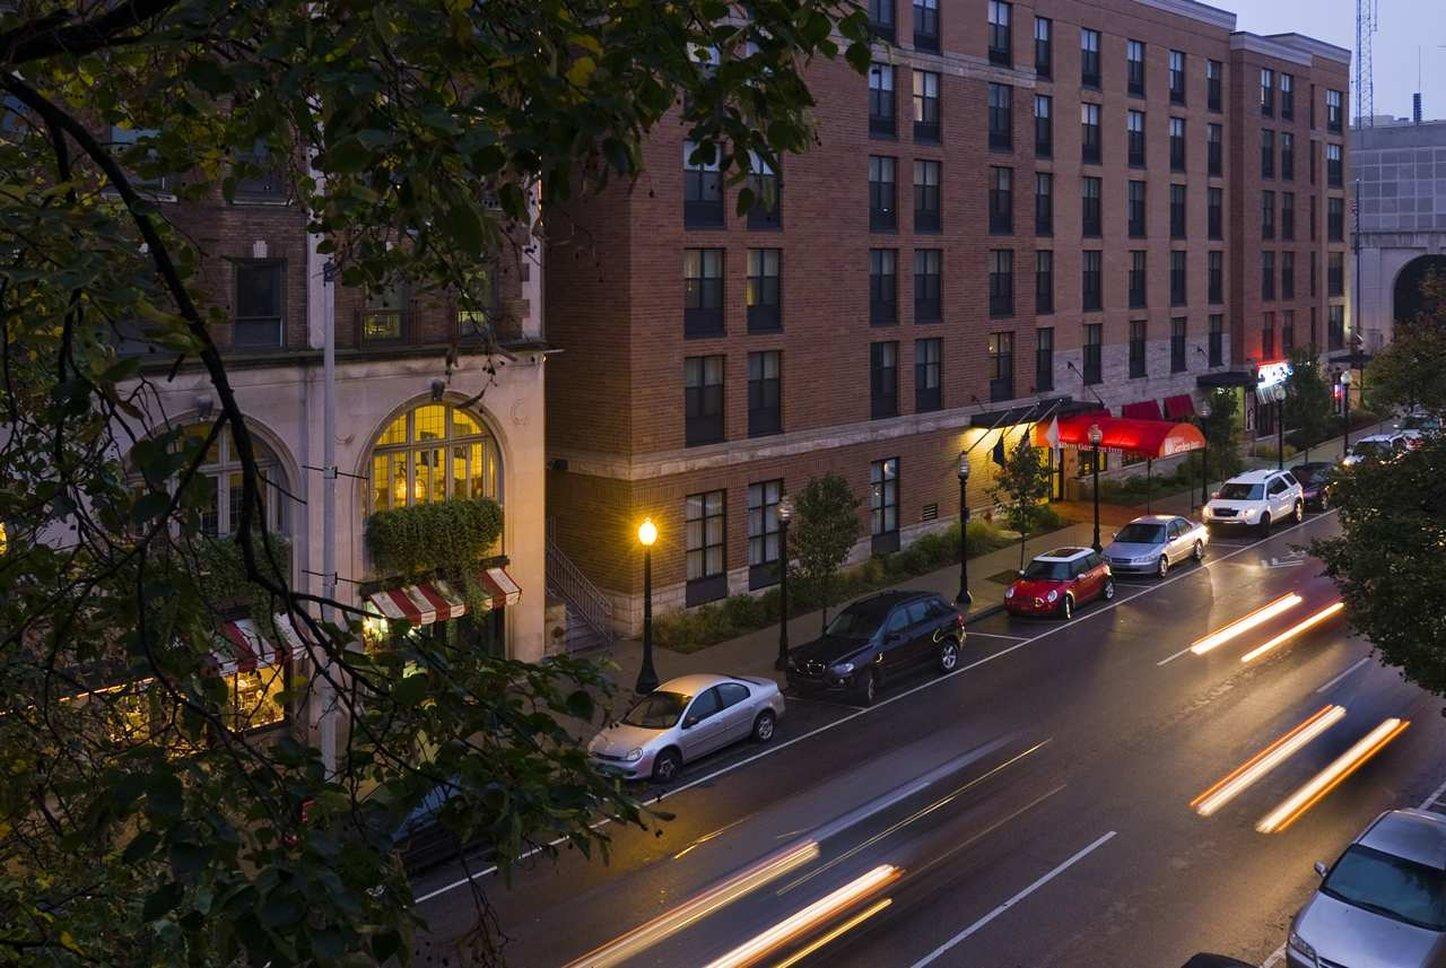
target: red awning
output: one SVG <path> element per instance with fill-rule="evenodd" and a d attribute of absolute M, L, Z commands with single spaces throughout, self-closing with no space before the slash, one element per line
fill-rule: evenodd
<path fill-rule="evenodd" d="M 1099 413 L 1086 413 L 1063 417 L 1058 420 L 1060 446 L 1089 449 L 1089 427 L 1097 424 L 1101 431 L 1100 448 L 1136 454 L 1151 459 L 1158 459 L 1204 447 L 1204 439 L 1199 429 L 1188 423 L 1110 417 Z M 1037 423 L 1032 430 L 1034 446 L 1049 446 L 1045 436 L 1048 426 Z"/>
<path fill-rule="evenodd" d="M 433 581 L 387 589 L 368 595 L 368 602 L 384 617 L 391 620 L 406 621 L 415 626 L 426 626 L 438 621 L 447 621 L 465 614 L 466 608 L 463 599 L 443 581 Z"/>
<path fill-rule="evenodd" d="M 1195 410 L 1192 397 L 1189 393 L 1165 397 L 1164 402 L 1164 411 L 1166 419 L 1173 420 L 1184 420 L 1195 416 Z"/>
<path fill-rule="evenodd" d="M 501 566 L 483 570 L 481 577 L 484 588 L 490 593 L 493 607 L 498 608 L 516 604 L 520 600 L 521 588 Z"/>
<path fill-rule="evenodd" d="M 1158 421 L 1163 419 L 1158 402 L 1153 399 L 1123 405 L 1121 409 L 1121 418 Z"/>
<path fill-rule="evenodd" d="M 240 672 L 252 672 L 261 666 L 277 665 L 291 658 L 298 658 L 304 651 L 304 646 L 286 614 L 273 616 L 276 627 L 283 641 L 281 644 L 270 642 L 248 617 L 223 623 L 218 630 L 214 658 L 218 673 L 224 675 Z"/>

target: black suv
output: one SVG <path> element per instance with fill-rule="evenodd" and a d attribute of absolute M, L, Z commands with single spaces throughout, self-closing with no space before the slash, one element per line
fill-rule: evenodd
<path fill-rule="evenodd" d="M 837 615 L 820 638 L 790 650 L 786 673 L 788 685 L 799 693 L 846 693 L 871 706 L 883 680 L 913 668 L 933 663 L 942 674 L 955 670 L 965 638 L 963 614 L 937 594 L 928 592 L 885 591 L 854 602 Z"/>

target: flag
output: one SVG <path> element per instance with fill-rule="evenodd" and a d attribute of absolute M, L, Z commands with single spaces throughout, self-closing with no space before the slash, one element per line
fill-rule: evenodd
<path fill-rule="evenodd" d="M 1044 436 L 1051 448 L 1059 448 L 1060 436 L 1058 421 L 1057 417 L 1054 417 L 1046 430 Z"/>
<path fill-rule="evenodd" d="M 1002 430 L 992 450 L 991 456 L 995 463 L 1001 467 L 1005 466 L 1006 458 L 1004 434 Z"/>

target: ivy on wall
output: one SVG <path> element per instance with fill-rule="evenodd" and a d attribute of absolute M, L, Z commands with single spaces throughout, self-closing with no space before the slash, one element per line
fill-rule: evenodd
<path fill-rule="evenodd" d="M 497 541 L 502 531 L 502 508 L 494 499 L 482 498 L 452 500 L 377 511 L 366 522 L 366 543 L 379 572 L 396 577 L 419 577 L 435 572 L 465 575 Z"/>
<path fill-rule="evenodd" d="M 246 578 L 241 546 L 235 539 L 203 537 L 198 540 L 195 547 L 197 565 L 196 582 L 203 600 L 216 610 L 245 607 L 249 616 L 264 633 L 275 632 L 272 628 L 274 605 L 269 594 Z M 262 574 L 282 584 L 289 584 L 292 554 L 288 539 L 272 534 L 266 538 L 270 553 L 259 536 L 253 538 L 255 557 Z"/>

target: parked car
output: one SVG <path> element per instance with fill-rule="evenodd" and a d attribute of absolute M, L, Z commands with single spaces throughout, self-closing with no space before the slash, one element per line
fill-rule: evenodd
<path fill-rule="evenodd" d="M 1114 534 L 1112 542 L 1104 549 L 1104 556 L 1112 574 L 1152 574 L 1163 579 L 1173 564 L 1192 558 L 1198 562 L 1202 560 L 1209 533 L 1204 525 L 1174 515 L 1147 515 L 1135 519 Z"/>
<path fill-rule="evenodd" d="M 1365 461 L 1388 461 L 1396 459 L 1408 449 L 1408 441 L 1404 434 L 1394 432 L 1368 435 L 1355 442 L 1342 462 L 1345 467 L 1355 466 Z"/>
<path fill-rule="evenodd" d="M 1304 518 L 1303 488 L 1289 470 L 1254 470 L 1229 479 L 1202 509 L 1202 518 L 1211 532 L 1229 527 L 1257 527 L 1267 534 L 1273 522 L 1292 517 L 1298 524 Z"/>
<path fill-rule="evenodd" d="M 1442 431 L 1442 420 L 1440 416 L 1418 408 L 1404 415 L 1398 425 L 1399 429 L 1403 432 L 1415 432 L 1427 436 L 1438 434 Z"/>
<path fill-rule="evenodd" d="M 1338 965 L 1356 968 L 1440 968 L 1446 964 L 1446 818 L 1426 811 L 1407 809 L 1381 813 L 1329 868 L 1318 862 L 1315 869 L 1324 878 L 1318 890 L 1293 918 L 1287 940 L 1287 964 L 1292 968 Z"/>
<path fill-rule="evenodd" d="M 1012 615 L 1055 615 L 1068 620 L 1077 607 L 1098 598 L 1108 601 L 1114 598 L 1115 588 L 1111 568 L 1102 555 L 1088 548 L 1065 547 L 1035 557 L 1005 592 L 1005 607 Z"/>
<path fill-rule="evenodd" d="M 788 685 L 802 693 L 848 694 L 865 705 L 871 705 L 884 681 L 908 669 L 932 664 L 942 674 L 955 670 L 966 638 L 963 613 L 934 592 L 886 591 L 865 597 L 847 606 L 832 620 L 820 638 L 790 650 L 786 672 Z"/>
<path fill-rule="evenodd" d="M 786 706 L 777 684 L 766 678 L 697 674 L 671 679 L 643 697 L 616 723 L 599 732 L 588 744 L 588 753 L 599 769 L 626 779 L 650 778 L 659 782 L 671 782 L 684 764 L 747 738 L 762 744 L 770 741 Z"/>
<path fill-rule="evenodd" d="M 1333 482 L 1337 466 L 1330 462 L 1308 462 L 1291 467 L 1291 472 L 1301 485 L 1303 499 L 1307 510 L 1323 511 L 1328 507 L 1330 497 L 1328 492 Z"/>
<path fill-rule="evenodd" d="M 1193 955 L 1181 968 L 1256 968 L 1255 964 L 1224 955 L 1203 952 Z"/>

